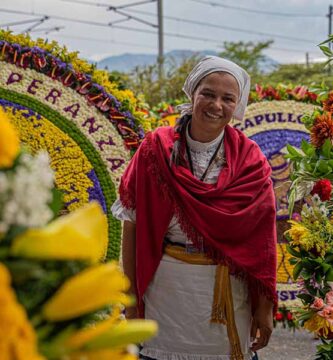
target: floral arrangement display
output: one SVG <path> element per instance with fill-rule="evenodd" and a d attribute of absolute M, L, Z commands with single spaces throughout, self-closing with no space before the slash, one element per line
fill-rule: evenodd
<path fill-rule="evenodd" d="M 277 312 L 275 313 L 273 321 L 274 325 L 274 327 L 281 326 L 282 328 L 286 328 L 290 329 L 294 331 L 297 329 L 298 325 L 295 319 L 293 312 L 285 306 L 281 306 L 283 307 L 279 307 Z"/>
<path fill-rule="evenodd" d="M 112 120 L 117 120 L 117 125 L 120 133 L 123 137 L 128 147 L 135 149 L 138 145 L 137 142 L 144 136 L 141 127 L 147 127 L 150 121 L 147 117 L 147 106 L 140 97 L 135 97 L 133 92 L 128 89 L 120 89 L 117 83 L 109 81 L 110 77 L 108 72 L 104 70 L 96 69 L 95 65 L 91 64 L 84 60 L 79 58 L 79 52 L 69 52 L 66 46 L 61 46 L 54 40 L 50 42 L 41 38 L 39 38 L 35 41 L 30 38 L 29 34 L 14 34 L 10 31 L 0 30 L 0 50 L 2 59 L 15 64 L 23 68 L 30 68 L 40 71 L 54 79 L 62 81 L 64 85 L 73 88 L 81 94 L 85 95 L 92 105 L 95 106 L 105 113 Z M 133 132 L 123 127 L 133 130 Z"/>
<path fill-rule="evenodd" d="M 27 35 L 15 35 L 7 31 L 0 30 L 0 104 L 18 130 L 22 142 L 34 153 L 43 149 L 48 152 L 52 168 L 55 172 L 55 185 L 64 195 L 64 211 L 73 211 L 89 201 L 97 200 L 107 215 L 109 240 L 107 258 L 118 259 L 120 250 L 120 239 L 121 227 L 120 222 L 113 218 L 110 208 L 116 197 L 116 191 L 122 174 L 130 158 L 144 137 L 144 128 L 149 131 L 150 125 L 146 105 L 129 90 L 119 89 L 116 83 L 109 81 L 109 74 L 80 59 L 77 52 L 69 53 L 65 47 L 61 47 L 55 42 L 49 43 L 41 39 L 34 41 Z"/>
<path fill-rule="evenodd" d="M 250 92 L 249 103 L 251 103 L 266 100 L 290 100 L 306 102 L 314 104 L 318 104 L 318 94 L 311 89 L 306 86 L 301 86 L 299 85 L 295 86 L 291 84 L 279 84 L 275 87 L 267 85 L 268 86 L 262 86 L 256 83 L 255 89 Z"/>
<path fill-rule="evenodd" d="M 310 132 L 310 142 L 302 141 L 300 151 L 289 145 L 287 157 L 292 164 L 291 181 L 292 181 L 289 196 L 289 213 L 293 215 L 290 221 L 291 226 L 286 233 L 289 243 L 288 249 L 292 257 L 290 261 L 294 267 L 293 273 L 294 279 L 298 281 L 302 289 L 298 296 L 302 301 L 302 306 L 298 311 L 297 319 L 300 325 L 318 336 L 322 342 L 317 348 L 316 359 L 333 359 L 333 230 L 332 207 L 333 157 L 333 123 L 332 119 L 333 105 L 333 92 L 321 86 L 318 90 L 318 98 L 321 102 L 321 107 L 316 108 L 312 113 L 304 116 L 302 120 Z M 329 59 L 333 60 L 333 52 L 324 44 L 333 40 L 333 35 L 325 42 L 320 46 Z M 301 212 L 294 212 L 294 204 L 299 201 L 303 202 Z"/>
<path fill-rule="evenodd" d="M 133 299 L 125 293 L 129 286 L 129 282 L 115 262 L 104 262 L 108 247 L 107 224 L 106 216 L 97 202 L 91 202 L 67 215 L 57 218 L 61 205 L 61 198 L 58 191 L 54 189 L 54 174 L 49 164 L 47 152 L 43 151 L 32 156 L 24 148 L 20 148 L 18 133 L 6 116 L 4 112 L 0 112 L 0 309 L 0 351 L 2 360 L 110 360 L 136 360 L 136 346 L 128 344 L 141 342 L 155 334 L 157 327 L 156 322 L 144 320 L 125 320 L 121 314 L 124 307 L 133 303 Z"/>

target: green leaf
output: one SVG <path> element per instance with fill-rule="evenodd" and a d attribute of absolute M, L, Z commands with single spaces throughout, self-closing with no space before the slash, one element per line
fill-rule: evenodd
<path fill-rule="evenodd" d="M 290 155 L 291 155 L 296 158 L 302 158 L 303 156 L 302 154 L 297 151 L 294 147 L 289 144 L 287 144 L 287 149 Z"/>
<path fill-rule="evenodd" d="M 325 280 L 328 281 L 333 281 L 333 269 L 331 266 L 330 268 L 325 274 Z"/>
<path fill-rule="evenodd" d="M 293 279 L 296 281 L 298 278 L 303 268 L 303 265 L 301 261 L 299 261 L 295 266 L 293 270 Z"/>
<path fill-rule="evenodd" d="M 55 188 L 53 189 L 52 190 L 52 201 L 49 205 L 49 206 L 52 211 L 54 215 L 54 217 L 56 217 L 58 216 L 60 211 L 63 207 L 63 203 L 62 196 L 63 196 L 62 192 Z"/>
<path fill-rule="evenodd" d="M 291 258 L 290 257 L 289 262 L 291 265 L 295 265 L 298 261 L 298 259 L 296 258 Z"/>
<path fill-rule="evenodd" d="M 327 138 L 321 148 L 321 151 L 322 155 L 328 159 L 330 158 L 330 154 L 332 147 L 331 141 L 328 139 Z"/>
<path fill-rule="evenodd" d="M 309 143 L 303 139 L 302 138 L 301 147 L 302 150 L 307 156 L 312 157 L 315 153 L 315 148 Z"/>
<path fill-rule="evenodd" d="M 322 263 L 322 267 L 325 274 L 331 269 L 332 269 L 331 265 L 330 265 L 326 263 Z"/>
<path fill-rule="evenodd" d="M 291 219 L 293 212 L 296 196 L 296 190 L 294 187 L 290 192 L 288 198 L 288 210 L 289 216 Z"/>
<path fill-rule="evenodd" d="M 322 159 L 321 159 L 319 160 L 318 160 L 316 164 L 316 168 L 320 173 L 325 174 L 327 173 L 329 169 L 327 161 L 326 161 Z"/>
<path fill-rule="evenodd" d="M 309 304 L 307 303 L 312 303 L 313 301 L 313 296 L 309 294 L 298 294 L 297 297 L 298 298 L 302 300 L 306 303 Z"/>
<path fill-rule="evenodd" d="M 330 48 L 328 46 L 324 45 L 320 45 L 319 47 L 324 54 L 328 57 L 331 57 L 332 56 L 332 52 Z"/>
<path fill-rule="evenodd" d="M 332 41 L 333 40 L 333 36 L 332 35 L 328 35 L 330 36 L 325 40 L 322 42 L 318 44 L 318 46 L 326 44 Z"/>
<path fill-rule="evenodd" d="M 287 245 L 286 248 L 288 252 L 292 255 L 297 258 L 300 258 L 301 256 L 300 252 L 298 252 L 293 248 L 289 245 Z"/>

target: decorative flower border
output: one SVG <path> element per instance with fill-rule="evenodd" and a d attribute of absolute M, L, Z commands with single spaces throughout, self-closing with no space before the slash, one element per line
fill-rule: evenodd
<path fill-rule="evenodd" d="M 121 225 L 120 222 L 113 218 L 110 210 L 111 204 L 116 200 L 116 190 L 109 174 L 109 172 L 100 154 L 85 136 L 80 131 L 77 126 L 55 110 L 50 108 L 36 99 L 26 95 L 17 93 L 6 89 L 0 88 L 0 98 L 11 102 L 15 104 L 19 104 L 32 110 L 41 115 L 71 137 L 79 146 L 87 158 L 94 168 L 97 177 L 100 183 L 101 190 L 104 196 L 105 200 L 108 222 L 109 243 L 107 255 L 108 259 L 118 259 L 120 250 Z"/>
<path fill-rule="evenodd" d="M 82 96 L 89 104 L 97 109 L 113 124 L 124 141 L 126 147 L 131 150 L 135 150 L 139 145 L 144 136 L 144 132 L 140 124 L 136 124 L 136 120 L 130 111 L 126 109 L 125 104 L 120 102 L 115 96 L 107 92 L 103 86 L 94 82 L 91 75 L 80 72 L 74 69 L 72 65 L 61 60 L 50 53 L 38 47 L 27 47 L 1 40 L 0 43 L 0 59 L 19 68 L 26 69 L 32 69 L 49 77 L 50 79 L 61 82 L 63 87 L 67 87 L 72 89 Z"/>
<path fill-rule="evenodd" d="M 79 95 L 74 90 L 62 86 L 56 83 L 43 74 L 37 72 L 29 69 L 17 69 L 14 65 L 0 62 L 0 87 L 35 99 L 66 117 L 67 121 L 72 122 L 86 137 L 93 145 L 97 152 L 99 152 L 105 164 L 108 164 L 108 171 L 114 183 L 118 183 L 121 176 L 130 158 L 130 151 L 125 148 L 121 137 L 116 130 L 111 122 L 106 120 L 104 116 L 97 110 L 88 104 L 86 100 Z"/>

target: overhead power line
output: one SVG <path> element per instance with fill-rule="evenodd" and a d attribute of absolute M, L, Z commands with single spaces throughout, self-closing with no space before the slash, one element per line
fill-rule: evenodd
<path fill-rule="evenodd" d="M 250 29 L 242 29 L 228 26 L 224 25 L 219 25 L 201 21 L 181 18 L 173 16 L 163 15 L 164 19 L 166 19 L 180 22 L 185 23 L 221 29 L 226 30 L 243 33 L 280 38 L 293 41 L 299 41 L 311 43 L 315 43 L 318 41 L 301 38 L 288 36 L 282 34 L 278 34 L 262 32 L 257 31 Z M 95 4 L 88 1 L 82 0 L 61 0 L 64 2 L 77 3 L 92 6 L 97 6 L 110 7 L 110 5 L 103 3 L 99 3 Z M 151 12 L 140 10 L 126 9 L 127 13 L 134 13 L 151 16 L 152 17 L 156 17 L 156 14 Z"/>
<path fill-rule="evenodd" d="M 48 15 L 49 18 L 60 20 L 85 24 L 96 26 L 113 28 L 125 30 L 129 31 L 147 33 L 156 35 L 158 33 L 156 31 L 145 29 L 140 29 L 126 26 L 107 24 L 109 23 L 102 23 L 88 20 L 84 20 L 71 18 L 60 16 L 52 15 Z M 174 37 L 207 42 L 216 44 L 221 45 L 220 41 L 214 39 L 175 33 L 165 32 L 164 35 L 170 37 Z M 22 11 L 18 10 L 14 10 L 4 9 L 0 8 L 0 12 L 4 12 L 27 15 L 46 16 L 45 15 Z M 317 41 L 313 41 L 305 39 L 295 38 L 281 35 L 277 35 L 290 40 L 301 41 L 305 42 L 314 43 Z M 230 30 L 239 31 L 249 33 L 249 31 L 245 29 L 241 30 L 234 28 L 228 28 L 226 29 Z M 275 36 L 272 34 L 264 33 L 260 32 L 251 32 L 253 33 L 266 36 Z M 227 27 L 222 27 L 218 25 L 210 24 L 210 26 L 224 29 Z M 208 26 L 207 23 L 203 23 L 202 25 Z M 180 18 L 173 18 L 174 19 L 181 20 Z M 191 22 L 192 24 L 192 20 L 185 20 Z"/>
<path fill-rule="evenodd" d="M 222 29 L 224 30 L 228 30 L 236 32 L 242 32 L 242 33 L 258 35 L 280 38 L 288 40 L 295 41 L 299 42 L 299 41 L 311 43 L 313 44 L 317 42 L 316 40 L 311 40 L 303 38 L 293 37 L 281 34 L 277 34 L 271 33 L 261 32 L 250 29 L 245 29 L 232 27 L 228 26 L 209 23 L 196 20 L 186 19 L 181 18 L 172 16 L 165 15 L 164 18 L 170 20 L 202 26 Z M 152 17 L 154 14 L 150 12 L 138 10 L 128 10 L 128 12 L 134 12 L 147 15 Z"/>
<path fill-rule="evenodd" d="M 190 0 L 190 1 L 199 3 L 215 7 L 219 7 L 226 8 L 239 11 L 254 13 L 265 15 L 268 15 L 284 17 L 297 17 L 302 18 L 306 17 L 311 18 L 321 18 L 325 17 L 325 15 L 315 14 L 310 14 L 290 13 L 278 12 L 268 11 L 250 8 L 231 5 L 230 5 L 223 3 L 212 1 L 194 0 Z"/>

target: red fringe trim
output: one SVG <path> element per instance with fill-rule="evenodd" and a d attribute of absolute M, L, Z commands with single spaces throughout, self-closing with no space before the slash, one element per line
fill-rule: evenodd
<path fill-rule="evenodd" d="M 204 247 L 204 250 L 208 257 L 212 259 L 217 263 L 227 265 L 231 274 L 248 283 L 249 295 L 251 299 L 253 310 L 254 312 L 259 295 L 263 295 L 274 304 L 274 314 L 276 313 L 278 304 L 276 290 L 262 281 L 252 274 L 247 273 L 246 270 L 237 264 L 229 257 L 219 251 L 206 242 L 202 235 L 198 233 L 196 229 L 192 226 L 183 211 L 178 205 L 172 196 L 172 192 L 167 182 L 164 177 L 158 161 L 153 149 L 151 134 L 148 134 L 146 138 L 146 142 L 141 150 L 143 156 L 147 161 L 147 172 L 153 177 L 163 196 L 171 201 L 175 210 L 175 215 L 179 223 L 182 230 L 198 249 L 200 249 L 203 243 Z M 120 186 L 120 195 L 122 204 L 127 208 L 135 208 L 135 196 L 127 191 L 126 192 L 122 183 Z"/>

